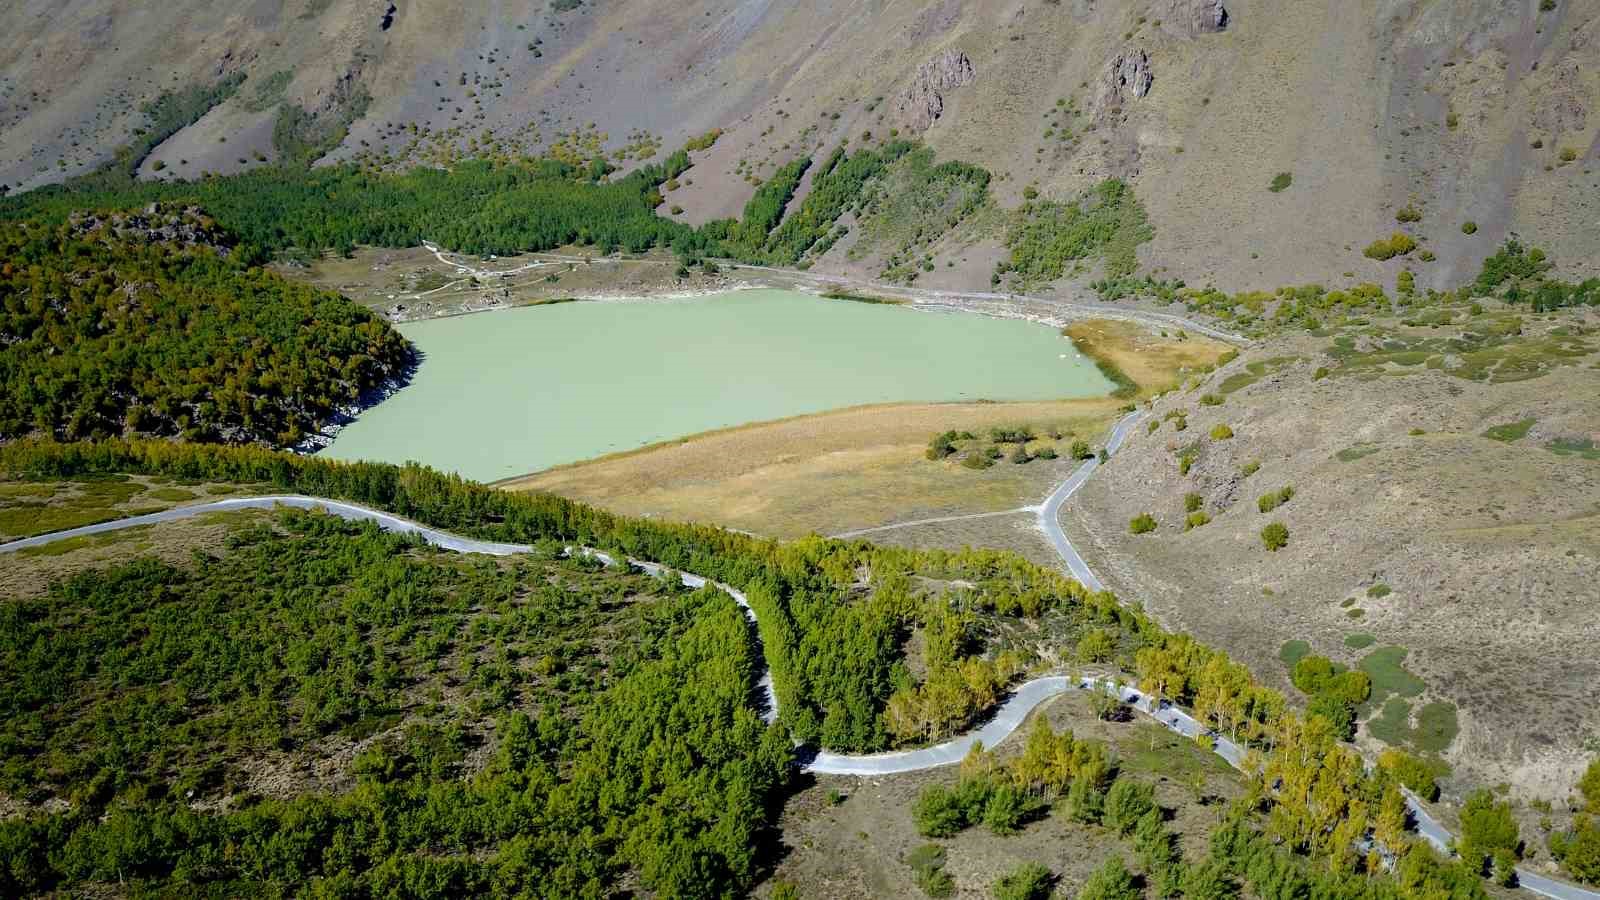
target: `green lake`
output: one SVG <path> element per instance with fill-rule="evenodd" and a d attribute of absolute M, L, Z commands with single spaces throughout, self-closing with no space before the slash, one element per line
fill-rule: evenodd
<path fill-rule="evenodd" d="M 825 299 L 788 291 L 750 290 L 692 299 L 570 303 L 512 309 L 402 325 L 398 328 L 424 355 L 412 382 L 341 431 L 325 453 L 335 458 L 419 462 L 486 482 L 721 427 L 863 404 L 900 401 L 1031 400 L 1103 396 L 1113 387 L 1057 330 L 1027 322 Z"/>

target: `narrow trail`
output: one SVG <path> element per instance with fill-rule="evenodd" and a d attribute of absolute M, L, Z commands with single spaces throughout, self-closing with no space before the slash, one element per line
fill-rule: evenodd
<path fill-rule="evenodd" d="M 1108 679 L 1085 678 L 1077 681 L 1059 674 L 1036 678 L 1017 686 L 981 727 L 938 745 L 914 750 L 862 755 L 839 754 L 802 747 L 800 759 L 802 770 L 817 774 L 875 776 L 925 770 L 959 763 L 977 742 L 993 748 L 1020 727 L 1034 708 L 1070 690 L 1105 690 L 1115 692 L 1124 703 L 1186 737 L 1211 736 L 1215 753 L 1235 768 L 1242 768 L 1247 749 L 1198 721 L 1179 708 Z M 0 555 L 65 540 L 158 523 L 177 521 L 216 512 L 284 507 L 323 511 L 351 521 L 370 521 L 386 531 L 415 535 L 431 545 L 457 552 L 505 556 L 532 551 L 529 545 L 484 541 L 460 536 L 357 504 L 299 495 L 275 495 L 226 499 L 95 524 L 0 544 Z M 1057 519 L 1061 507 L 1102 464 L 1097 457 L 1084 462 L 1037 509 L 1040 525 L 1074 577 L 1093 590 L 1104 589 L 1062 531 Z M 1518 868 L 1519 885 L 1533 893 L 1559 900 L 1600 900 L 1600 893 Z M 1448 856 L 1453 835 L 1408 790 L 1407 800 L 1418 834 Z M 711 583 L 737 602 L 752 625 L 758 620 L 742 591 L 691 573 L 678 572 L 683 584 L 697 589 Z M 1135 411 L 1116 423 L 1106 444 L 1107 455 L 1115 454 L 1144 414 Z M 757 683 L 765 699 L 764 721 L 777 721 L 778 699 L 769 668 Z M 630 559 L 630 563 L 658 577 L 665 567 L 653 562 Z M 593 549 L 568 547 L 568 553 L 579 552 L 614 564 L 614 558 Z"/>

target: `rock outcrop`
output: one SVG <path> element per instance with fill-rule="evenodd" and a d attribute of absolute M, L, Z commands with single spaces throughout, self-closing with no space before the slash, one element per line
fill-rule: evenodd
<path fill-rule="evenodd" d="M 1153 83 L 1153 74 L 1147 53 L 1141 49 L 1129 49 L 1118 54 L 1111 59 L 1097 85 L 1091 108 L 1092 118 L 1099 123 L 1116 114 L 1127 101 L 1141 99 L 1149 93 Z"/>
<path fill-rule="evenodd" d="M 1160 21 L 1164 30 L 1177 35 L 1190 37 L 1224 31 L 1231 23 L 1230 14 L 1222 0 L 1159 0 L 1151 15 Z"/>
<path fill-rule="evenodd" d="M 895 116 L 902 129 L 914 133 L 925 131 L 942 115 L 944 107 L 943 92 L 970 84 L 975 80 L 975 70 L 967 55 L 954 49 L 945 51 L 919 67 L 912 81 L 895 102 Z"/>

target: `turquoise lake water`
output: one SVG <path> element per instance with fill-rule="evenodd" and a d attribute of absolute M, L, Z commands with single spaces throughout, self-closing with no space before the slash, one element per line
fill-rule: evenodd
<path fill-rule="evenodd" d="M 343 429 L 325 453 L 336 458 L 400 462 L 414 460 L 484 482 L 723 427 L 861 404 L 904 401 L 1036 400 L 1104 396 L 1113 386 L 1054 329 L 1026 322 L 825 299 L 788 291 L 752 290 L 684 300 L 567 303 L 475 314 L 398 326 L 425 356 L 411 384 Z"/>

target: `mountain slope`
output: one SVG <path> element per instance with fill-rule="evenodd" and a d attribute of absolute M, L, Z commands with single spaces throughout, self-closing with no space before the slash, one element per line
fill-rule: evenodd
<path fill-rule="evenodd" d="M 339 140 L 331 158 L 390 152 L 406 162 L 447 159 L 443 154 L 627 148 L 629 160 L 718 128 L 725 132 L 668 200 L 691 223 L 738 213 L 754 185 L 785 162 L 868 132 L 920 136 L 943 158 L 982 163 L 1002 204 L 1014 205 L 1026 187 L 1063 199 L 1110 175 L 1129 179 L 1148 208 L 1156 236 L 1140 259 L 1159 274 L 1236 289 L 1353 276 L 1386 280 L 1408 263 L 1425 286 L 1454 284 L 1512 230 L 1591 271 L 1599 254 L 1600 183 L 1593 171 L 1600 117 L 1590 109 L 1600 88 L 1600 0 L 1563 0 L 1547 11 L 1532 2 L 1263 3 L 1256 0 L 1156 0 L 1139 3 L 955 3 L 587 2 L 563 13 L 540 1 L 455 9 L 387 3 L 257 2 L 241 13 L 183 0 L 148 9 L 115 0 L 80 0 L 59 11 L 34 1 L 0 13 L 0 180 L 15 190 L 89 170 L 145 126 L 137 107 L 168 91 L 246 74 L 233 95 L 155 147 L 139 171 L 146 177 L 195 177 L 203 171 L 230 171 Z M 937 245 L 929 286 L 983 287 L 999 250 L 992 226 Z M 1395 211 L 1410 204 L 1423 214 L 1413 228 L 1437 261 L 1374 262 L 1359 249 L 1395 229 Z M 878 272 L 879 260 L 851 261 L 840 247 L 821 267 Z M 1267 190 L 1278 172 L 1292 174 L 1287 190 Z"/>

